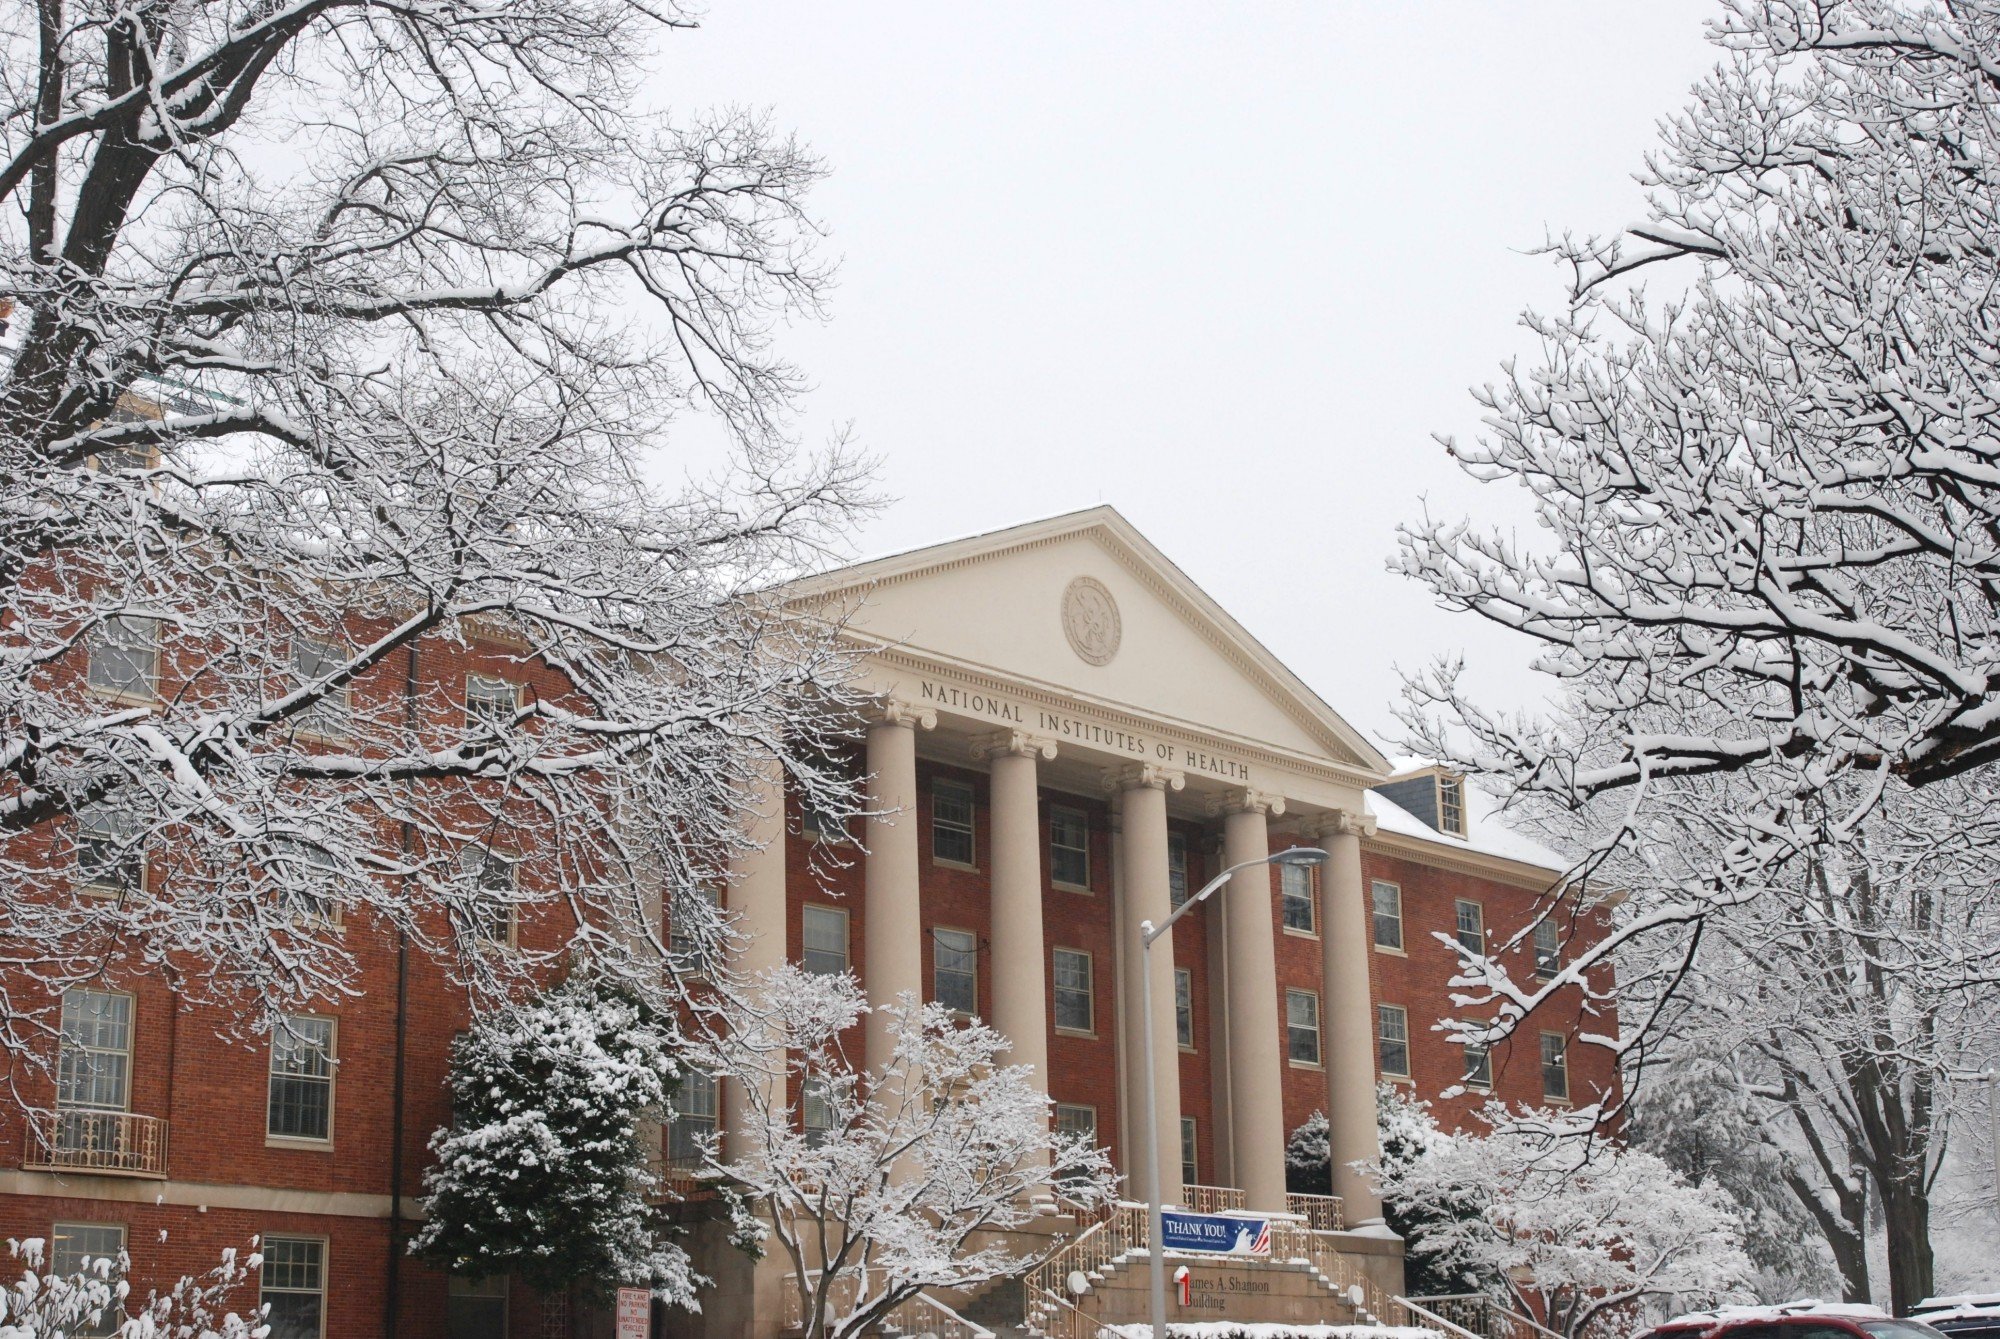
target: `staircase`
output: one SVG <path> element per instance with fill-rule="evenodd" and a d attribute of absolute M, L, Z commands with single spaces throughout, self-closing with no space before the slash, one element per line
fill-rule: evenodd
<path fill-rule="evenodd" d="M 1090 1224 L 1045 1260 L 1021 1276 L 1021 1330 L 1050 1339 L 1104 1339 L 1107 1330 L 1098 1315 L 1144 1309 L 1148 1252 L 1148 1209 L 1144 1206 L 1125 1202 Z M 1244 1302 L 1255 1288 L 1258 1306 L 1309 1311 L 1334 1322 L 1397 1326 L 1411 1322 L 1401 1301 L 1384 1293 L 1341 1252 L 1333 1232 L 1311 1228 L 1302 1217 L 1271 1217 L 1272 1252 L 1269 1258 L 1220 1257 L 1210 1260 L 1175 1255 L 1173 1265 L 1187 1264 L 1195 1270 L 1198 1290 L 1203 1270 L 1246 1272 Z M 1082 1274 L 1096 1303 L 1086 1313 L 1071 1296 L 1069 1282 L 1074 1274 Z M 1220 1318 L 1189 1314 L 1184 1320 Z"/>

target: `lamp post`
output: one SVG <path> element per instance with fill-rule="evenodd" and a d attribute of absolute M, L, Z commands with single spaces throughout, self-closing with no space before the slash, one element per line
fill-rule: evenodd
<path fill-rule="evenodd" d="M 1166 1339 L 1166 1306 L 1162 1201 L 1156 1092 L 1157 1080 L 1150 963 L 1150 953 L 1155 941 L 1171 929 L 1174 923 L 1218 890 L 1239 871 L 1270 865 L 1314 867 L 1328 862 L 1329 852 L 1315 847 L 1293 847 L 1270 856 L 1230 866 L 1219 873 L 1156 927 L 1149 920 L 1140 922 L 1142 957 L 1140 965 L 1143 1054 L 1146 1098 L 1145 1121 L 1149 1190 L 1149 1288 L 1154 1339 Z"/>

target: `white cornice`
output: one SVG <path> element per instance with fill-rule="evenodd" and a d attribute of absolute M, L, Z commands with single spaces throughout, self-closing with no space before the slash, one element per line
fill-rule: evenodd
<path fill-rule="evenodd" d="M 1426 866 L 1490 879 L 1542 893 L 1550 892 L 1566 880 L 1566 872 L 1459 847 L 1453 847 L 1400 833 L 1378 830 L 1375 835 L 1362 839 L 1363 852 L 1373 851 Z"/>

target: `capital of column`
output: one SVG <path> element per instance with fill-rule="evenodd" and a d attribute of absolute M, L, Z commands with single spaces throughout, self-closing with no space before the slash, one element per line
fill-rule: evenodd
<path fill-rule="evenodd" d="M 995 732 L 980 737 L 973 742 L 972 756 L 976 759 L 984 760 L 999 756 L 1039 757 L 1047 761 L 1057 756 L 1057 745 L 1054 740 L 1032 735 L 1024 731 L 1012 730 Z"/>
<path fill-rule="evenodd" d="M 1105 789 L 1112 794 L 1141 789 L 1156 789 L 1164 791 L 1179 791 L 1185 787 L 1185 773 L 1181 770 L 1165 767 L 1152 763 L 1136 763 L 1105 771 L 1104 778 Z"/>
<path fill-rule="evenodd" d="M 1220 794 L 1209 801 L 1208 812 L 1212 818 L 1240 813 L 1256 813 L 1275 817 L 1286 813 L 1286 803 L 1283 796 L 1250 788 L 1246 788 Z"/>
<path fill-rule="evenodd" d="M 1333 836 L 1373 837 L 1378 829 L 1378 822 L 1374 817 L 1355 811 L 1341 809 L 1310 817 L 1301 824 L 1301 835 L 1309 839 L 1318 839 Z"/>
<path fill-rule="evenodd" d="M 937 718 L 935 710 L 892 697 L 877 698 L 871 705 L 867 712 L 869 725 L 891 725 L 930 730 L 935 727 Z"/>

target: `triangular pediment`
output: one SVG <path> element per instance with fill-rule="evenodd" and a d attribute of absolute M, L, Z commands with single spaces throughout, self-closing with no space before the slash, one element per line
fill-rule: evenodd
<path fill-rule="evenodd" d="M 837 609 L 859 640 L 987 674 L 996 680 L 1032 683 L 1158 719 L 1172 720 L 1367 773 L 1387 774 L 1384 757 L 1112 508 L 1100 507 L 849 566 L 797 585 L 787 592 L 796 605 Z"/>

